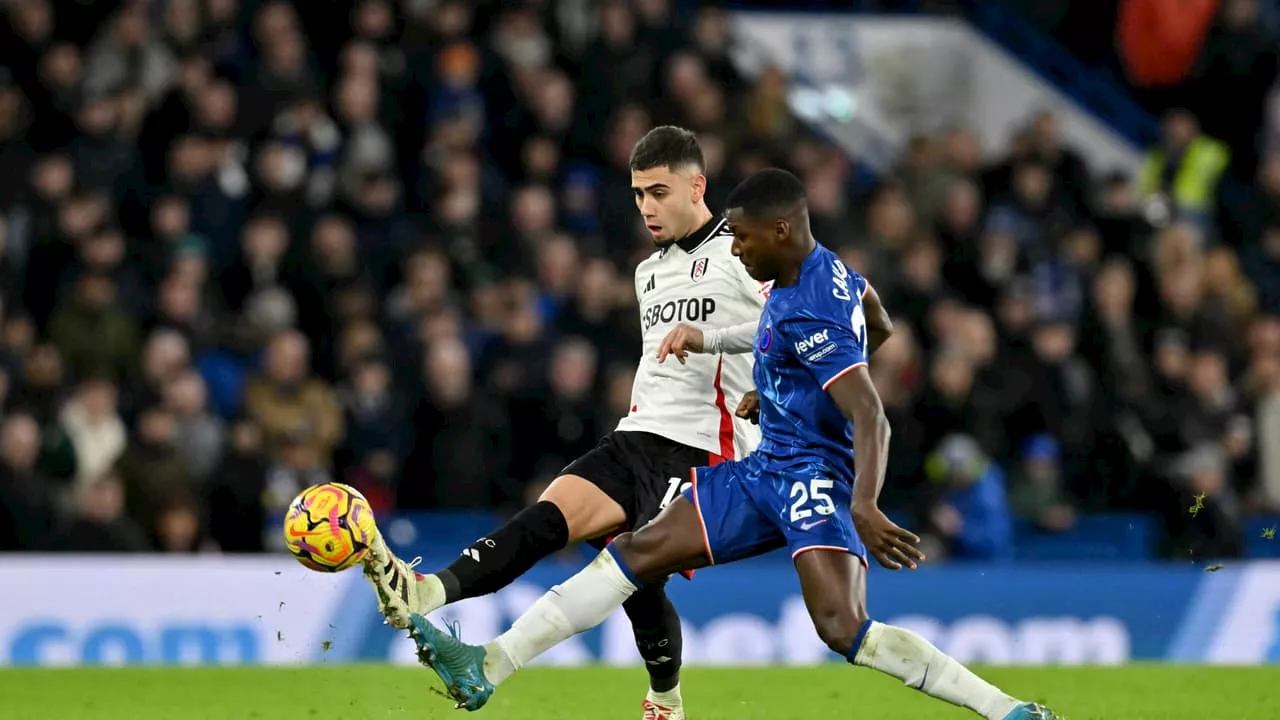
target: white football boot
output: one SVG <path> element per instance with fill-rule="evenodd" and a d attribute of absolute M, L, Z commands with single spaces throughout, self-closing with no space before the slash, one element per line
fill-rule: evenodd
<path fill-rule="evenodd" d="M 385 623 L 399 629 L 409 628 L 411 614 L 427 615 L 445 604 L 443 584 L 433 575 L 423 575 L 414 570 L 422 558 L 415 558 L 407 563 L 397 557 L 390 551 L 379 532 L 371 544 L 369 553 L 363 563 L 363 574 L 373 586 L 378 598 L 378 607 L 385 619 Z"/>
<path fill-rule="evenodd" d="M 661 693 L 657 693 L 650 689 L 642 705 L 643 712 L 642 720 L 686 720 L 679 685 L 670 691 Z"/>

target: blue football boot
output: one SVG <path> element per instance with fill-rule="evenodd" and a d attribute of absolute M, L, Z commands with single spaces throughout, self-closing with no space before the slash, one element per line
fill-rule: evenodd
<path fill-rule="evenodd" d="M 465 644 L 458 638 L 458 625 L 451 625 L 448 633 L 437 628 L 420 614 L 410 614 L 410 635 L 417 647 L 417 655 L 420 662 L 435 671 L 444 683 L 450 696 L 457 702 L 457 707 L 475 711 L 485 706 L 496 688 L 484 675 L 484 661 L 487 653 L 483 647 Z"/>
<path fill-rule="evenodd" d="M 1028 702 L 1020 704 L 1005 716 L 1004 720 L 1063 720 L 1061 716 L 1043 705 Z"/>

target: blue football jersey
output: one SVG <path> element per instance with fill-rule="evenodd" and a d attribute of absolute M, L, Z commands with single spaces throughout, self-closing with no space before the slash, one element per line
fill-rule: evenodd
<path fill-rule="evenodd" d="M 831 478 L 853 483 L 853 426 L 825 391 L 833 382 L 867 363 L 865 313 L 862 302 L 868 286 L 864 278 L 847 267 L 838 256 L 819 244 L 803 263 L 797 282 L 789 287 L 773 287 L 765 305 L 756 335 L 754 378 L 759 397 L 760 423 L 763 439 L 755 453 L 771 467 L 781 470 L 801 466 L 820 467 L 831 472 Z"/>

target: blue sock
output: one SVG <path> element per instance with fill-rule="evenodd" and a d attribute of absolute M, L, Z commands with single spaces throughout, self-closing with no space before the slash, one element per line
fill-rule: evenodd
<path fill-rule="evenodd" d="M 635 587 L 639 588 L 644 584 L 637 577 L 624 560 L 622 556 L 613 543 L 609 543 L 605 549 L 613 558 L 615 562 L 623 574 Z"/>
<path fill-rule="evenodd" d="M 851 645 L 850 649 L 846 652 L 845 657 L 850 664 L 856 664 L 855 659 L 859 649 L 865 638 L 865 637 L 873 622 L 869 619 L 862 624 Z"/>

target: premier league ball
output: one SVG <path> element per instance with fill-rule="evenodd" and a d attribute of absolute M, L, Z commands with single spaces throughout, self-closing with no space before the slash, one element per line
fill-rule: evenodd
<path fill-rule="evenodd" d="M 299 562 L 310 569 L 322 572 L 338 572 L 356 565 L 365 557 L 377 531 L 373 513 L 366 499 L 355 488 L 339 483 L 327 483 L 306 488 L 294 499 L 286 513 L 283 530 L 289 550 Z"/>

